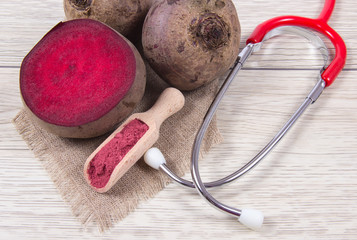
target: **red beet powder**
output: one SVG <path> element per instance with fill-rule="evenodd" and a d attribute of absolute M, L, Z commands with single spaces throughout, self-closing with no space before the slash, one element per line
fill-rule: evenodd
<path fill-rule="evenodd" d="M 114 169 L 117 165 L 147 131 L 150 127 L 142 121 L 138 119 L 134 119 L 127 124 L 121 131 L 116 134 L 114 138 L 105 145 L 94 157 L 89 164 L 88 173 L 91 185 L 97 188 L 101 188 L 106 185 Z"/>

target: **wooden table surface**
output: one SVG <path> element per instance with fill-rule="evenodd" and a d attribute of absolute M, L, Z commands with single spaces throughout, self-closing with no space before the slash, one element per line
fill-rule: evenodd
<path fill-rule="evenodd" d="M 1 78 L 0 95 L 0 239 L 7 239 L 309 239 L 357 239 L 357 67 L 357 6 L 354 0 L 338 0 L 329 23 L 345 40 L 349 52 L 345 68 L 331 87 L 327 88 L 316 103 L 312 105 L 278 146 L 257 168 L 239 181 L 218 189 L 210 190 L 214 196 L 228 205 L 257 208 L 265 213 L 265 223 L 260 231 L 255 232 L 245 228 L 234 219 L 215 210 L 207 204 L 193 191 L 171 184 L 152 199 L 143 203 L 130 215 L 107 232 L 100 233 L 95 225 L 83 226 L 72 213 L 68 205 L 64 202 L 47 173 L 15 129 L 11 121 L 22 106 L 19 93 L 18 79 L 21 60 L 49 29 L 64 18 L 62 0 L 46 0 L 10 1 L 0 0 L 0 74 Z M 323 61 L 318 51 L 303 39 L 295 36 L 285 36 L 270 41 L 250 59 L 233 83 L 217 113 L 219 127 L 225 140 L 205 157 L 200 166 L 204 180 L 212 180 L 230 173 L 252 158 L 273 136 L 305 97 L 316 80 Z M 291 1 L 235 0 L 242 28 L 241 46 L 257 24 L 274 16 L 291 14 L 317 18 L 324 0 L 311 0 Z M 328 47 L 333 54 L 332 44 L 327 43 Z"/>

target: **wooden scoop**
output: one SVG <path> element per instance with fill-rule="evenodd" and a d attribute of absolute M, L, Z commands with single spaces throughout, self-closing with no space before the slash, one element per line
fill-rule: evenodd
<path fill-rule="evenodd" d="M 159 130 L 163 121 L 181 109 L 184 104 L 184 96 L 180 91 L 174 88 L 166 88 L 152 108 L 145 112 L 141 113 L 136 113 L 132 115 L 105 140 L 87 159 L 84 166 L 84 176 L 89 185 L 98 192 L 102 193 L 107 191 L 127 172 L 129 168 L 137 162 L 143 155 L 157 140 L 159 136 Z"/>

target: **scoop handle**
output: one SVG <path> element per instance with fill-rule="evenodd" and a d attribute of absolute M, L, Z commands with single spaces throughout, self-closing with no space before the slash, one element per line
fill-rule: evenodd
<path fill-rule="evenodd" d="M 156 102 L 145 114 L 152 116 L 155 120 L 157 125 L 160 126 L 164 120 L 165 120 L 172 115 L 177 112 L 184 106 L 185 100 L 184 96 L 183 95 L 178 89 L 170 87 L 171 88 L 166 88 L 161 94 Z"/>

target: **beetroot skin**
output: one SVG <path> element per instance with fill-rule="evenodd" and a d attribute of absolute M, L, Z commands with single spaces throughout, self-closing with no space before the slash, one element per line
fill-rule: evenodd
<path fill-rule="evenodd" d="M 88 19 L 80 19 L 60 23 L 47 33 L 23 60 L 20 72 L 20 88 L 24 104 L 31 116 L 49 131 L 61 136 L 83 138 L 98 136 L 110 130 L 120 121 L 130 113 L 143 96 L 145 85 L 145 66 L 139 54 L 133 45 L 121 35 L 109 27 L 97 21 Z"/>
<path fill-rule="evenodd" d="M 139 1 L 127 0 L 63 0 L 64 10 L 67 20 L 76 19 L 81 19 L 85 18 L 97 20 L 106 24 L 131 40 L 136 39 L 140 32 L 142 24 L 146 15 L 154 0 L 141 0 Z"/>

